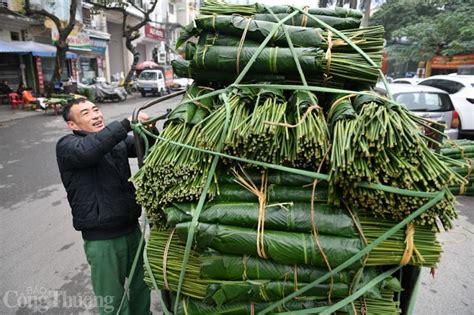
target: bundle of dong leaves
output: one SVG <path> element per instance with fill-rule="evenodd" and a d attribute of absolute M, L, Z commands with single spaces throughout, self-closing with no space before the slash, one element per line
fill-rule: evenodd
<path fill-rule="evenodd" d="M 440 154 L 448 158 L 464 163 L 464 165 L 452 165 L 452 170 L 464 178 L 467 182 L 458 183 L 454 182 L 448 186 L 451 192 L 456 195 L 463 195 L 470 196 L 474 195 L 474 174 L 473 170 L 474 166 L 474 141 L 463 139 L 458 140 L 446 140 L 440 148 Z"/>
<path fill-rule="evenodd" d="M 179 45 L 196 36 L 196 44 L 187 43 L 186 53 L 189 60 L 174 63 L 175 72 L 195 79 L 180 103 L 169 115 L 162 132 L 146 157 L 144 165 L 132 178 L 137 190 L 137 199 L 144 207 L 154 226 L 145 250 L 150 269 L 144 277 L 151 287 L 155 282 L 160 290 L 169 290 L 176 314 L 251 314 L 260 312 L 326 274 L 358 253 L 430 200 L 398 194 L 392 189 L 374 189 L 366 183 L 421 192 L 436 192 L 467 184 L 471 174 L 465 161 L 457 158 L 458 152 L 444 146 L 439 154 L 430 148 L 435 142 L 426 137 L 422 131 L 436 132 L 437 123 L 418 117 L 399 104 L 375 95 L 369 90 L 358 93 L 374 83 L 378 75 L 383 30 L 377 27 L 357 29 L 362 15 L 354 10 L 307 8 L 301 11 L 290 6 L 234 5 L 207 3 L 201 10 L 202 15 L 181 34 Z M 338 309 L 337 313 L 364 314 L 400 314 L 399 294 L 403 289 L 398 279 L 385 272 L 395 265 L 436 267 L 442 251 L 435 234 L 439 227 L 450 228 L 452 219 L 456 217 L 453 196 L 448 190 L 443 199 L 405 227 L 391 235 L 367 254 L 342 271 L 272 310 L 278 312 L 305 310 L 315 313 L 343 300 L 361 288 L 371 287 L 363 295 Z M 335 30 L 322 27 L 319 20 L 341 31 L 374 61 L 375 66 L 359 55 Z M 247 66 L 243 81 L 261 83 L 253 85 L 230 85 Z M 302 83 L 299 89 L 277 89 L 272 83 Z M 224 154 L 219 160 L 216 172 L 211 172 L 214 158 L 208 151 L 219 151 Z M 269 42 L 252 65 L 247 65 L 264 39 Z M 335 94 L 325 87 L 353 88 L 351 93 Z M 304 175 L 304 170 L 327 175 L 320 181 Z M 317 94 L 307 90 L 305 82 L 313 86 L 324 86 Z M 207 195 L 202 210 L 197 204 L 203 192 Z M 275 28 L 278 21 L 288 17 L 284 27 Z M 214 91 L 216 81 L 226 90 Z M 193 243 L 186 244 L 191 232 Z M 468 154 L 471 149 L 466 147 L 462 154 Z M 209 175 L 213 181 L 206 185 Z"/>
<path fill-rule="evenodd" d="M 213 9 L 209 4 L 194 21 L 183 29 L 177 43 L 179 49 L 186 41 L 185 60 L 173 60 L 174 70 L 178 76 L 191 78 L 203 85 L 216 85 L 232 83 L 247 64 L 265 39 L 269 36 L 269 40 L 242 81 L 249 82 L 302 83 L 295 62 L 295 54 L 304 72 L 307 82 L 316 85 L 357 88 L 366 87 L 376 82 L 379 75 L 378 69 L 380 65 L 383 46 L 383 28 L 379 26 L 364 28 L 360 28 L 360 12 L 340 8 L 336 10 L 320 9 L 310 9 L 302 12 L 287 6 L 268 8 L 260 5 L 250 6 L 246 10 L 216 4 Z M 370 63 L 365 59 L 337 34 L 322 27 L 326 24 L 339 30 L 370 57 L 374 63 Z M 284 30 L 277 25 L 281 20 L 287 25 Z M 192 38 L 197 38 L 193 42 L 187 41 Z M 290 46 L 286 36 L 292 41 Z M 234 15 L 237 11 L 242 15 Z"/>

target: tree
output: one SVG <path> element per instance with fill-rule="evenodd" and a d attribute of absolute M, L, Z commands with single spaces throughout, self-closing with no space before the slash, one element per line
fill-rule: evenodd
<path fill-rule="evenodd" d="M 373 16 L 371 21 L 375 24 L 382 24 L 386 29 L 386 38 L 388 43 L 392 44 L 389 48 L 390 54 L 397 62 L 429 60 L 435 55 L 451 56 L 456 54 L 474 52 L 474 23 L 472 17 L 474 13 L 474 8 L 466 1 L 433 1 L 429 4 L 416 1 L 390 0 Z"/>
<path fill-rule="evenodd" d="M 55 60 L 55 65 L 52 77 L 47 90 L 47 95 L 51 95 L 54 91 L 55 82 L 60 81 L 63 70 L 63 64 L 69 47 L 67 41 L 68 36 L 76 25 L 76 11 L 79 0 L 70 0 L 69 15 L 69 22 L 61 21 L 58 17 L 44 9 L 33 9 L 30 4 L 30 0 L 25 0 L 24 4 L 25 14 L 31 16 L 41 16 L 49 19 L 53 21 L 58 31 L 59 37 L 55 43 L 56 48 L 57 50 Z"/>
<path fill-rule="evenodd" d="M 131 0 L 86 0 L 86 2 L 91 4 L 94 6 L 94 10 L 107 10 L 120 12 L 122 15 L 122 32 L 127 49 L 133 54 L 133 61 L 125 79 L 124 85 L 127 90 L 132 77 L 138 63 L 140 54 L 132 42 L 140 37 L 139 30 L 148 23 L 151 22 L 150 14 L 155 10 L 158 0 L 155 0 L 147 10 L 145 10 L 135 5 L 135 1 Z M 129 25 L 128 17 L 130 16 L 129 8 L 133 7 L 143 15 L 143 19 L 139 22 L 134 25 Z"/>

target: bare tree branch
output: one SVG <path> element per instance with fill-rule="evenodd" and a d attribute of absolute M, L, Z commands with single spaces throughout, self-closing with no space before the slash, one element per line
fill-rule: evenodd
<path fill-rule="evenodd" d="M 32 9 L 31 6 L 30 0 L 25 0 L 24 7 L 26 14 L 32 16 L 42 16 L 51 19 L 54 23 L 57 29 L 59 37 L 55 42 L 56 50 L 55 65 L 52 77 L 48 87 L 47 94 L 50 95 L 54 90 L 55 81 L 60 81 L 63 70 L 63 63 L 66 57 L 66 53 L 69 48 L 67 41 L 68 37 L 72 31 L 76 23 L 76 13 L 79 0 L 70 0 L 69 15 L 69 19 L 66 25 L 64 26 L 59 17 L 58 17 L 44 9 Z"/>

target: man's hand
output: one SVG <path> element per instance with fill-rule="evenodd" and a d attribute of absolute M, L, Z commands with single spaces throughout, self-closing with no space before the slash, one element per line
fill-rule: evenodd
<path fill-rule="evenodd" d="M 138 119 L 138 121 L 142 123 L 148 121 L 150 118 L 148 114 L 144 112 L 139 112 Z M 145 128 L 151 132 L 156 133 L 155 122 L 153 122 L 144 126 Z M 131 115 L 128 119 L 131 123 L 132 119 L 132 116 Z"/>
<path fill-rule="evenodd" d="M 144 112 L 139 112 L 138 117 L 138 121 L 140 122 L 144 122 L 150 119 L 149 115 Z M 130 116 L 129 115 L 128 119 L 131 123 L 132 121 L 132 116 Z"/>

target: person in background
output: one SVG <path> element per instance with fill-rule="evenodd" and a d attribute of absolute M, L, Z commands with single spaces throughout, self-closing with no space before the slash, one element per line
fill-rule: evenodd
<path fill-rule="evenodd" d="M 8 94 L 13 92 L 13 90 L 9 87 L 8 82 L 7 80 L 3 80 L 0 85 L 0 94 Z"/>
<path fill-rule="evenodd" d="M 30 104 L 35 104 L 39 105 L 37 98 L 32 95 L 32 90 L 31 88 L 27 88 L 23 90 L 21 95 L 23 99 L 23 101 L 25 105 Z"/>
<path fill-rule="evenodd" d="M 138 219 L 141 214 L 141 208 L 135 200 L 135 188 L 128 180 L 131 175 L 128 157 L 136 157 L 133 137 L 127 135 L 131 131 L 130 118 L 112 122 L 106 125 L 103 115 L 96 105 L 84 98 L 78 98 L 63 108 L 63 116 L 68 128 L 73 132 L 59 139 L 56 148 L 56 156 L 61 177 L 72 212 L 73 227 L 82 233 L 86 257 L 91 268 L 92 284 L 97 300 L 100 314 L 117 314 L 124 291 L 124 285 L 129 274 L 142 235 L 139 229 Z M 150 315 L 150 291 L 144 281 L 143 259 L 141 254 L 130 286 L 130 290 L 120 311 L 120 315 Z M 146 114 L 140 113 L 138 119 L 142 122 L 149 118 Z"/>
<path fill-rule="evenodd" d="M 26 88 L 25 87 L 24 83 L 21 82 L 19 85 L 17 90 L 16 93 L 21 96 L 23 95 L 23 90 L 24 92 Z"/>

